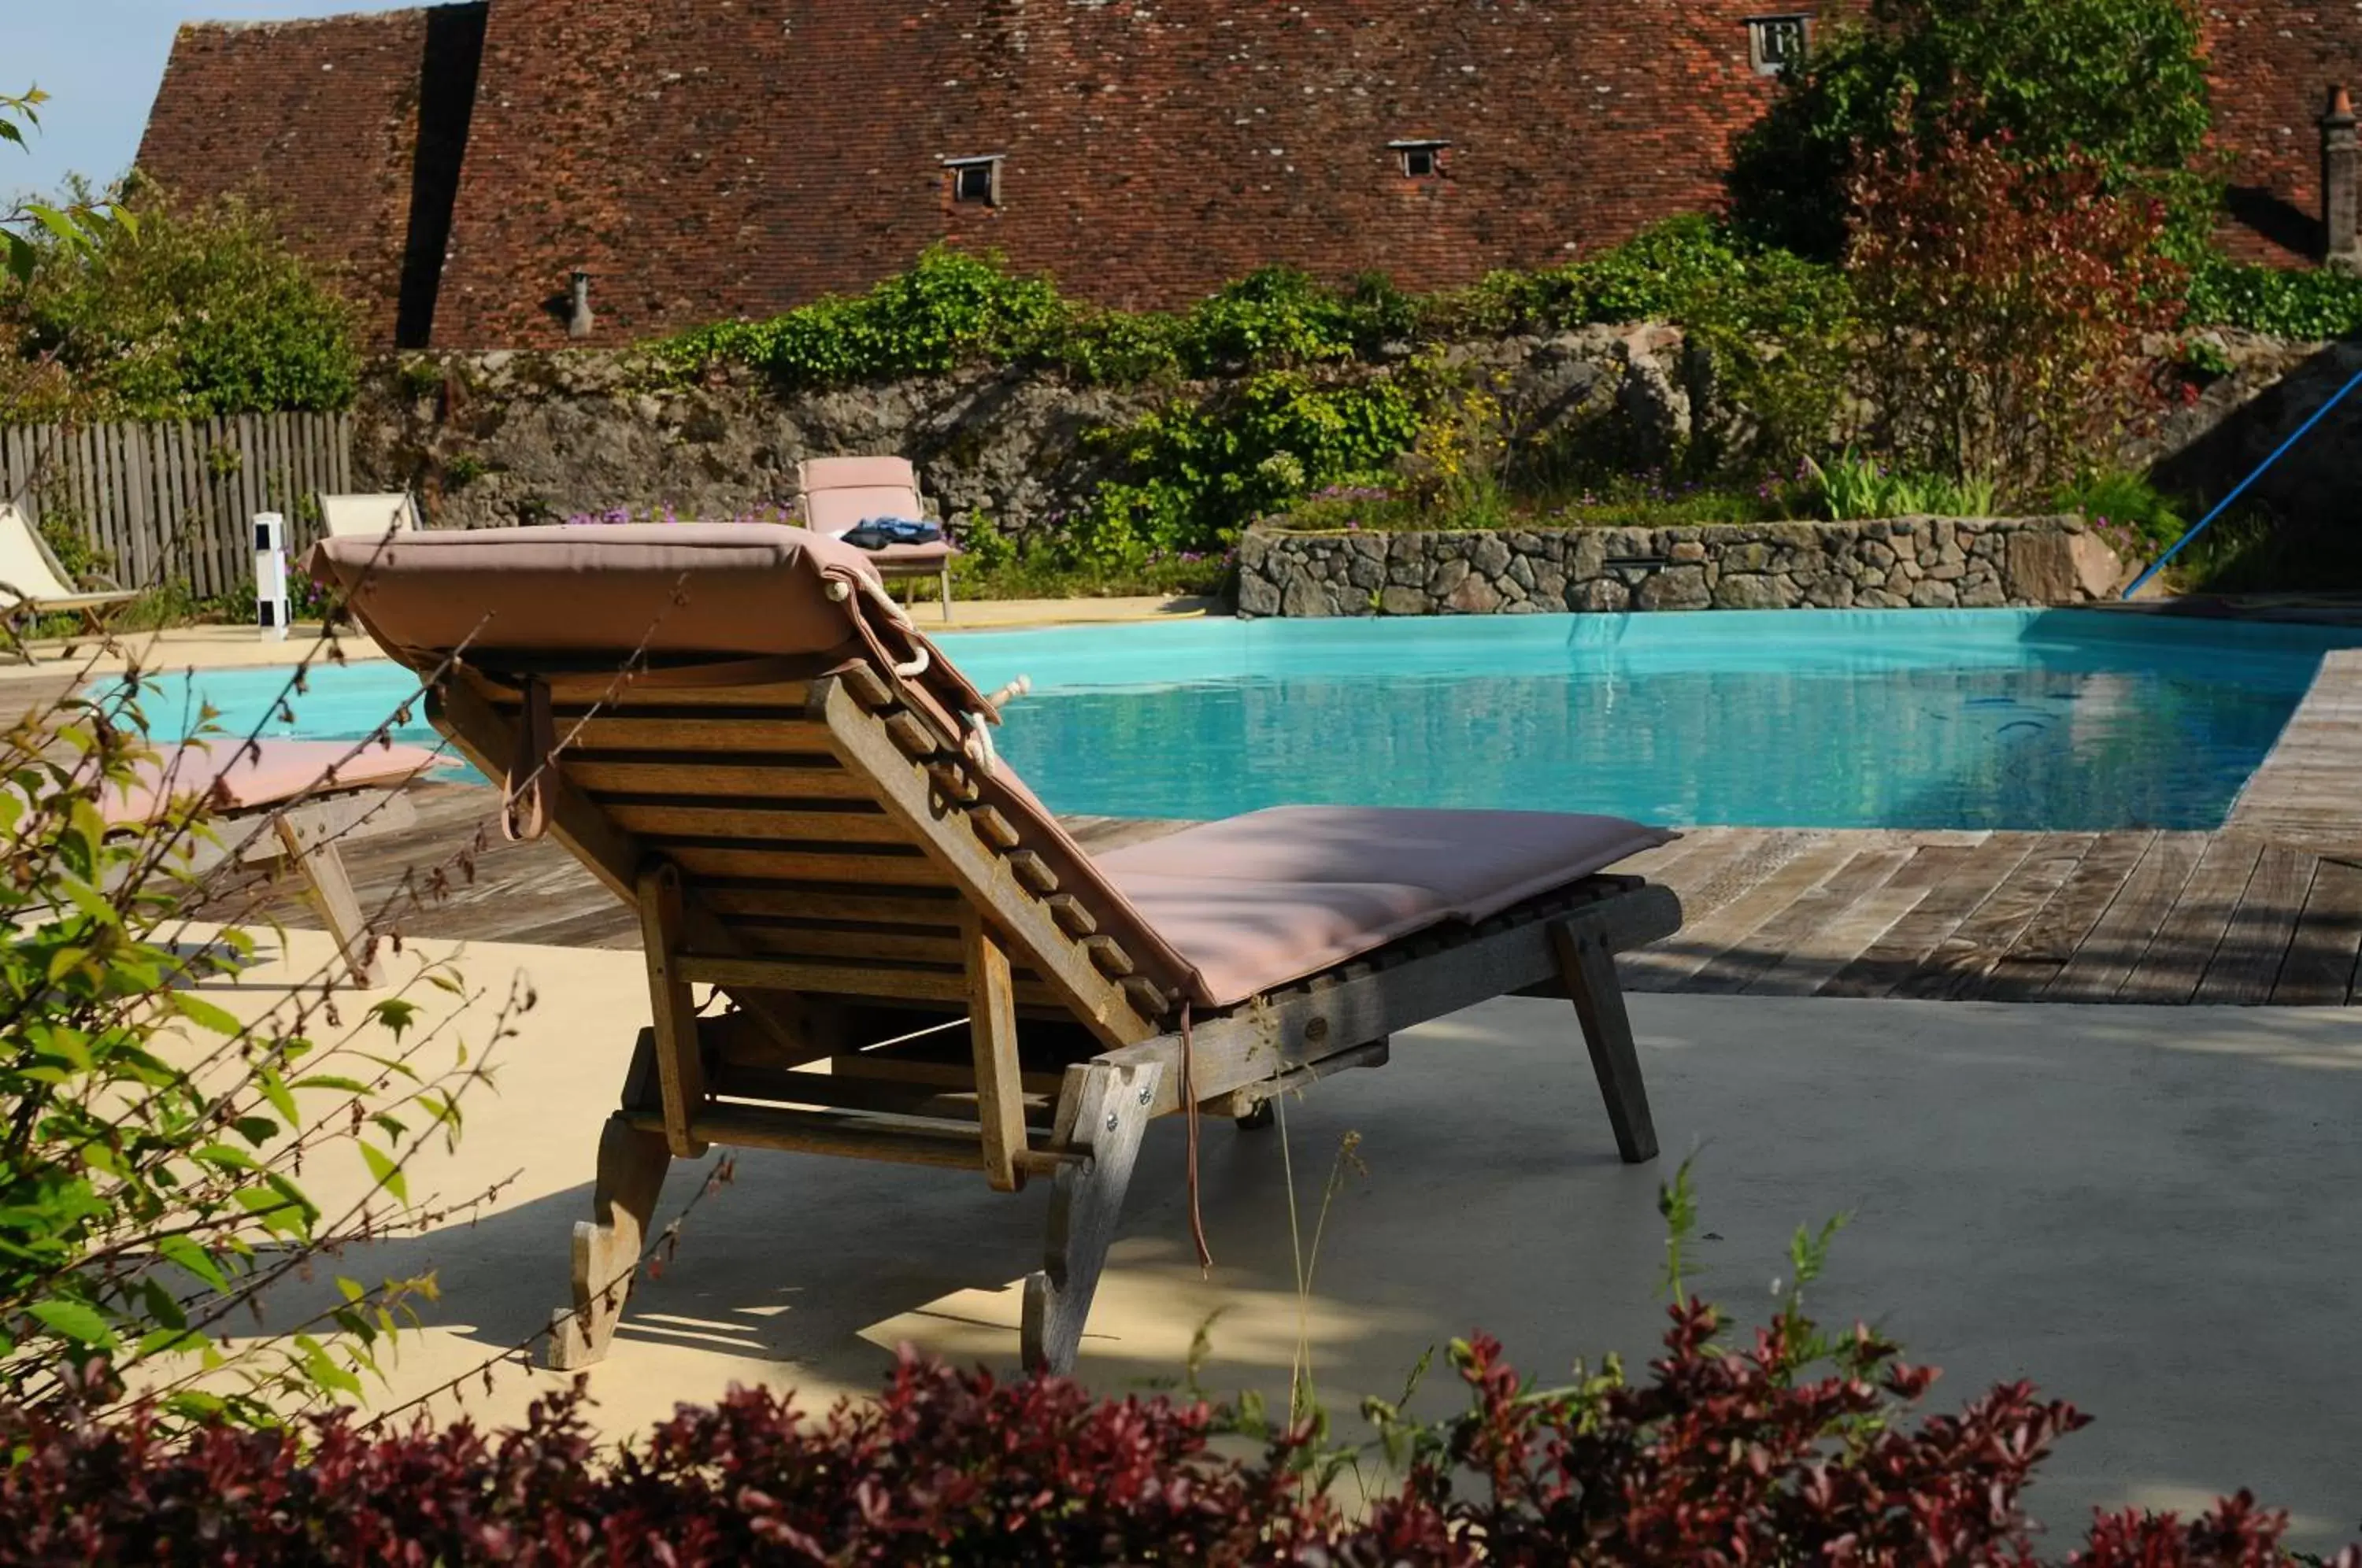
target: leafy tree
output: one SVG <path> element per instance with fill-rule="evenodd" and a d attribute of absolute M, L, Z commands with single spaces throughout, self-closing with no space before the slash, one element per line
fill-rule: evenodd
<path fill-rule="evenodd" d="M 152 191 L 110 204 L 76 187 L 68 205 L 109 214 L 111 220 L 72 236 L 48 221 L 24 238 L 28 258 L 16 282 L 0 293 L 0 336 L 20 363 L 54 365 L 71 382 L 76 413 L 94 417 L 190 417 L 257 411 L 335 409 L 350 404 L 360 371 L 353 307 L 287 248 L 268 214 L 237 198 L 182 206 Z"/>
<path fill-rule="evenodd" d="M 1927 471 L 1991 482 L 2013 500 L 2042 497 L 2098 454 L 2113 451 L 2127 425 L 2156 404 L 2140 351 L 2145 336 L 2169 328 L 2181 313 L 2187 274 L 2163 253 L 2165 204 L 2144 193 L 2113 190 L 2105 165 L 2072 153 L 2046 165 L 2016 159 L 2007 137 L 1984 137 L 1975 105 L 1961 105 L 1939 137 L 1872 152 L 1849 191 L 1856 215 L 1848 262 L 1865 329 L 1861 370 L 1881 420 L 1875 446 Z"/>
<path fill-rule="evenodd" d="M 2176 243 L 2191 255 L 2211 225 L 2216 192 L 2196 169 L 2212 122 L 2200 17 L 2189 0 L 1871 0 L 1865 23 L 1830 25 L 1769 115 L 1740 141 L 1729 182 L 1733 218 L 1750 236 L 1813 256 L 1832 259 L 1843 248 L 1850 206 L 1848 183 L 1863 158 L 1901 142 L 1938 140 L 1967 113 L 1970 136 L 2008 139 L 2015 158 L 2038 164 L 2074 155 L 2104 171 L 2113 182 L 2145 184 L 2170 197 Z"/>

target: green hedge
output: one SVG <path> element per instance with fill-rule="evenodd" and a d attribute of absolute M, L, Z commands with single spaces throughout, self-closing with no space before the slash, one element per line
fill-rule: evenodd
<path fill-rule="evenodd" d="M 2362 336 L 2362 277 L 2331 270 L 2291 271 L 2212 259 L 2193 272 L 2188 314 L 2189 325 L 2239 327 L 2271 336 L 2312 340 Z"/>
<path fill-rule="evenodd" d="M 1285 267 L 1264 268 L 1186 311 L 1130 313 L 1102 309 L 1065 298 L 1049 280 L 1013 275 L 998 258 L 936 247 L 909 271 L 856 296 L 830 296 L 767 321 L 727 323 L 690 331 L 659 346 L 671 364 L 692 374 L 720 362 L 752 366 L 786 389 L 842 385 L 987 364 L 1050 366 L 1090 381 L 1127 383 L 1378 359 L 1421 343 L 1456 336 L 1650 320 L 1720 325 L 1772 336 L 1800 329 L 1844 307 L 1845 283 L 1837 270 L 1735 241 L 1707 217 L 1678 217 L 1601 255 L 1551 271 L 1496 272 L 1469 288 L 1414 297 L 1378 275 L 1331 287 Z"/>

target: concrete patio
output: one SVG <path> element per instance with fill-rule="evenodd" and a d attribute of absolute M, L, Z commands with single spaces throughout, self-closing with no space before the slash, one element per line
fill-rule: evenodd
<path fill-rule="evenodd" d="M 1947 1374 L 1935 1402 L 1952 1406 L 1993 1380 L 2026 1377 L 2100 1418 L 2062 1447 L 2032 1498 L 2036 1514 L 2068 1535 L 2092 1506 L 2191 1508 L 2242 1485 L 2297 1515 L 2297 1544 L 2320 1547 L 2362 1533 L 2362 1483 L 2354 1463 L 2362 1368 L 2336 1348 L 2362 1277 L 2350 1215 L 2362 1168 L 2362 1039 L 2351 1010 L 2055 1006 L 1643 995 L 1632 1004 L 1668 1161 L 1634 1170 L 1617 1165 L 1570 1012 L 1562 1004 L 1506 999 L 1397 1038 L 1391 1067 L 1341 1077 L 1286 1107 L 1285 1136 L 1206 1126 L 1203 1212 L 1218 1266 L 1201 1280 L 1189 1253 L 1178 1124 L 1153 1128 L 1083 1354 L 1083 1376 L 1109 1394 L 1177 1376 L 1195 1331 L 1210 1321 L 1209 1389 L 1284 1392 L 1300 1330 L 1319 1386 L 1347 1429 L 1361 1395 L 1391 1392 L 1427 1347 L 1481 1326 L 1543 1377 L 1610 1349 L 1644 1363 L 1660 1326 L 1658 1182 L 1694 1150 L 1705 1212 L 1696 1286 L 1749 1318 L 1762 1313 L 1797 1225 L 1851 1215 L 1814 1303 L 1829 1320 L 1870 1319 Z M 811 1404 L 872 1388 L 900 1340 L 965 1361 L 1013 1362 L 1020 1279 L 1040 1256 L 1043 1196 L 994 1197 L 979 1177 L 747 1152 L 735 1178 L 691 1216 L 672 1265 L 636 1294 L 613 1354 L 590 1377 L 602 1424 L 620 1433 L 740 1381 L 800 1388 Z M 470 984 L 500 996 L 522 971 L 541 999 L 501 1051 L 501 1093 L 472 1099 L 460 1152 L 425 1160 L 412 1185 L 454 1198 L 518 1173 L 481 1220 L 347 1256 L 341 1271 L 368 1278 L 436 1268 L 445 1295 L 392 1373 L 394 1400 L 433 1386 L 536 1331 L 564 1297 L 569 1227 L 587 1211 L 592 1146 L 648 1000 L 636 954 L 480 944 L 461 955 Z M 1359 1158 L 1330 1212 L 1310 1291 L 1298 1297 L 1284 1165 L 1290 1154 L 1304 1234 L 1344 1136 L 1360 1133 Z M 464 1408 L 512 1419 L 555 1376 L 504 1367 Z M 226 1006 L 263 1004 L 274 968 L 216 990 Z M 694 1196 L 703 1164 L 677 1164 L 660 1219 Z M 326 954 L 321 935 L 292 932 L 292 959 L 304 973 Z M 1436 1376 L 1424 1403 L 1440 1413 L 1452 1391 Z M 480 1045 L 491 1003 L 464 1021 Z"/>

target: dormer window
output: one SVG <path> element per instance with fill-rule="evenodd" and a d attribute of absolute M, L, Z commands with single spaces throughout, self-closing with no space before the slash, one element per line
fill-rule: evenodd
<path fill-rule="evenodd" d="M 952 199 L 955 204 L 997 206 L 1000 204 L 1000 155 L 945 159 L 943 162 L 950 176 Z"/>
<path fill-rule="evenodd" d="M 1809 42 L 1810 17 L 1804 15 L 1785 15 L 1749 18 L 1749 23 L 1750 64 L 1758 75 L 1783 75 L 1804 63 Z"/>
<path fill-rule="evenodd" d="M 1388 147 L 1397 155 L 1404 176 L 1415 180 L 1430 180 L 1441 177 L 1445 153 L 1451 143 L 1432 138 L 1392 141 Z"/>

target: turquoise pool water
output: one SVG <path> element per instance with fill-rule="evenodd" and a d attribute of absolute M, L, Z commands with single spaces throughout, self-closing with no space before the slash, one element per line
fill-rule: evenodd
<path fill-rule="evenodd" d="M 1716 613 L 1652 615 L 1309 622 L 1209 620 L 1153 625 L 949 635 L 944 646 L 987 690 L 1026 673 L 1035 692 L 1010 707 L 999 746 L 1054 808 L 1072 812 L 1204 819 L 1287 801 L 1595 811 L 1677 824 L 2081 830 L 2214 827 L 2278 736 L 2329 648 L 2356 641 L 2351 633 L 2078 612 Z M 288 723 L 269 714 L 283 678 L 259 671 L 200 673 L 195 684 L 235 731 L 358 737 L 414 692 L 413 682 L 390 666 L 321 671 Z M 421 712 L 403 733 L 431 741 Z"/>

